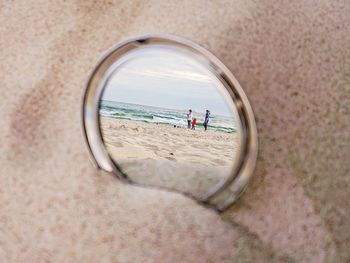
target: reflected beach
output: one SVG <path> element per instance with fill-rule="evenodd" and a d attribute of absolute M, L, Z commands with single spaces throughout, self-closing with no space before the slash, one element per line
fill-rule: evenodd
<path fill-rule="evenodd" d="M 139 184 L 176 190 L 195 196 L 200 196 L 206 193 L 213 187 L 225 181 L 230 176 L 235 156 L 238 152 L 239 130 L 235 116 L 235 109 L 228 104 L 225 99 L 224 89 L 208 70 L 196 61 L 176 52 L 160 50 L 131 61 L 117 69 L 106 85 L 99 108 L 101 131 L 104 142 L 110 155 L 124 173 L 134 182 Z"/>

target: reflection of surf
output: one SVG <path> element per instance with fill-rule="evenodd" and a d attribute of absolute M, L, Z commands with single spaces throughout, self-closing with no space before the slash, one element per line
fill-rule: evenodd
<path fill-rule="evenodd" d="M 154 107 L 150 106 L 125 103 L 108 101 L 101 101 L 99 112 L 102 116 L 115 118 L 118 119 L 123 119 L 139 121 L 150 123 L 165 124 L 174 125 L 182 127 L 187 127 L 187 120 L 186 118 L 187 110 L 177 110 Z M 233 117 L 215 115 L 215 113 L 211 113 L 208 129 L 228 133 L 236 132 L 236 126 Z M 197 119 L 197 129 L 201 130 L 203 129 L 204 113 L 193 112 L 193 117 Z"/>

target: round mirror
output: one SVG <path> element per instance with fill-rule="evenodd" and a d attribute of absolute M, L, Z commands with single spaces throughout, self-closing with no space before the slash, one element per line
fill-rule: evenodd
<path fill-rule="evenodd" d="M 251 176 L 255 164 L 257 152 L 257 138 L 254 117 L 248 101 L 238 82 L 223 64 L 210 53 L 192 42 L 171 36 L 147 36 L 132 39 L 119 44 L 105 55 L 91 74 L 87 87 L 84 103 L 84 125 L 88 143 L 98 167 L 114 173 L 124 181 L 147 187 L 152 187 L 180 192 L 222 210 L 235 201 Z"/>

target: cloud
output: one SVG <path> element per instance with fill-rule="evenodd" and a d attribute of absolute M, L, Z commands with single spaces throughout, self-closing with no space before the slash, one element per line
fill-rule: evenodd
<path fill-rule="evenodd" d="M 189 107 L 202 111 L 209 107 L 214 112 L 218 112 L 229 116 L 231 111 L 223 98 L 226 94 L 222 92 L 224 88 L 218 79 L 211 72 L 195 59 L 169 50 L 160 52 L 154 50 L 151 52 L 139 54 L 134 56 L 121 66 L 117 70 L 110 79 L 103 95 L 102 99 L 167 108 L 180 109 L 186 109 Z"/>
<path fill-rule="evenodd" d="M 207 82 L 212 82 L 212 78 L 210 76 L 203 74 L 199 72 L 190 71 L 186 71 L 173 69 L 138 69 L 140 70 L 134 69 L 123 69 L 116 75 L 120 74 L 125 74 L 130 75 L 131 78 L 136 76 L 145 77 L 159 78 L 163 79 L 172 80 L 178 80 L 202 82 L 209 83 Z M 117 81 L 118 81 L 117 78 L 113 78 L 112 82 Z M 128 77 L 124 75 L 123 78 Z"/>

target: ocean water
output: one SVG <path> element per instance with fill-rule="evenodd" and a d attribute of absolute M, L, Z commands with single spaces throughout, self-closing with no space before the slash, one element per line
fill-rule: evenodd
<path fill-rule="evenodd" d="M 187 116 L 188 110 L 178 110 L 162 108 L 150 106 L 133 104 L 102 100 L 100 104 L 99 112 L 101 116 L 114 118 L 117 119 L 122 119 L 146 122 L 146 123 L 165 124 L 184 128 L 187 127 Z M 219 131 L 221 132 L 232 133 L 236 132 L 236 126 L 234 118 L 232 117 L 217 115 L 211 111 L 208 130 Z M 196 130 L 204 130 L 203 124 L 205 113 L 193 112 L 193 117 L 197 119 Z"/>

